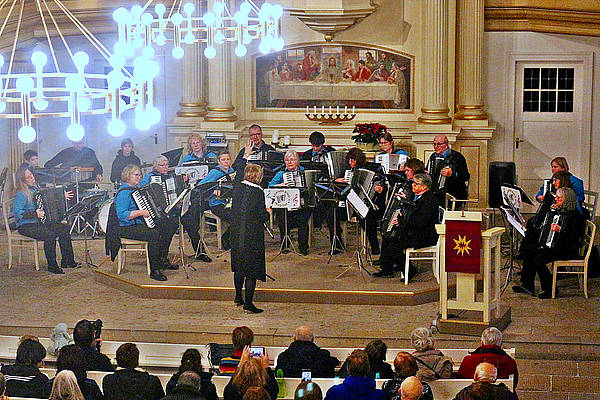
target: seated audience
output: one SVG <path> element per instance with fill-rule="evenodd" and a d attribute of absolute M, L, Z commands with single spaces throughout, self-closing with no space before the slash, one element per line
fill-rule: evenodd
<path fill-rule="evenodd" d="M 263 388 L 254 386 L 255 387 L 250 387 L 246 392 L 243 397 L 243 400 L 270 400 L 270 396 L 268 392 Z"/>
<path fill-rule="evenodd" d="M 383 391 L 376 388 L 376 383 L 374 379 L 369 377 L 369 360 L 366 351 L 358 349 L 352 352 L 348 357 L 346 361 L 348 371 L 348 375 L 341 384 L 332 386 L 327 392 L 325 398 L 327 400 L 348 400 L 352 399 L 373 400 L 381 400 L 385 399 Z"/>
<path fill-rule="evenodd" d="M 499 400 L 517 400 L 518 398 L 504 383 L 495 384 L 497 377 L 497 370 L 491 363 L 483 362 L 476 367 L 474 377 L 474 383 L 462 389 L 454 398 L 454 400 L 488 399 Z"/>
<path fill-rule="evenodd" d="M 175 388 L 181 375 L 187 371 L 194 371 L 200 378 L 200 391 L 203 397 L 207 400 L 218 400 L 218 397 L 214 383 L 211 380 L 213 373 L 203 371 L 201 360 L 202 358 L 200 352 L 196 349 L 190 348 L 185 351 L 182 357 L 178 372 L 175 373 L 168 382 L 166 386 L 166 393 L 170 394 Z"/>
<path fill-rule="evenodd" d="M 292 377 L 297 378 L 301 377 L 302 370 L 306 369 L 311 370 L 312 378 L 330 378 L 335 376 L 335 367 L 339 365 L 339 360 L 331 356 L 328 350 L 322 349 L 314 343 L 314 335 L 312 329 L 308 326 L 299 326 L 295 332 L 294 340 L 287 349 L 280 354 L 278 358 L 276 370 L 281 369 L 283 373 L 284 377 Z"/>
<path fill-rule="evenodd" d="M 132 343 L 124 343 L 116 350 L 116 360 L 119 368 L 115 373 L 104 376 L 102 384 L 104 395 L 107 400 L 128 400 L 133 399 L 156 400 L 161 399 L 165 394 L 160 381 L 158 377 L 149 374 L 148 372 L 137 369 L 139 365 L 139 351 L 136 345 Z"/>
<path fill-rule="evenodd" d="M 502 379 L 507 379 L 510 375 L 514 375 L 514 386 L 517 387 L 518 381 L 518 372 L 517 365 L 514 359 L 509 356 L 501 347 L 503 338 L 501 331 L 494 327 L 489 327 L 482 332 L 481 339 L 481 346 L 476 349 L 464 358 L 457 373 L 457 378 L 470 379 L 474 374 L 476 366 L 483 362 L 487 362 L 493 365 L 497 368 L 497 378 Z"/>
<path fill-rule="evenodd" d="M 423 392 L 423 386 L 420 381 L 417 377 L 412 376 L 405 379 L 401 385 L 400 394 L 402 400 L 420 400 Z"/>
<path fill-rule="evenodd" d="M 417 363 L 414 357 L 410 354 L 406 352 L 399 352 L 394 361 L 395 378 L 384 383 L 382 389 L 384 392 L 387 400 L 401 400 L 400 390 L 403 383 L 408 377 L 416 376 L 418 369 Z M 420 399 L 423 400 L 433 400 L 433 394 L 431 388 L 427 383 L 423 382 L 422 385 L 422 393 Z"/>
<path fill-rule="evenodd" d="M 368 343 L 364 350 L 368 353 L 370 368 L 369 376 L 376 379 L 392 379 L 394 375 L 390 364 L 386 362 L 387 345 L 381 340 L 377 339 Z M 340 369 L 338 376 L 343 377 L 347 376 L 347 365 L 345 362 Z"/>
<path fill-rule="evenodd" d="M 74 374 L 79 388 L 85 400 L 102 400 L 104 397 L 97 383 L 93 380 L 87 377 L 85 356 L 83 350 L 74 344 L 65 346 L 60 349 L 56 364 L 57 373 L 66 370 L 72 371 Z M 47 382 L 47 391 L 51 392 L 56 377 Z"/>
<path fill-rule="evenodd" d="M 3 365 L 0 372 L 4 374 L 6 385 L 6 395 L 10 397 L 19 397 L 48 398 L 50 393 L 47 388 L 48 377 L 39 370 L 46 355 L 46 351 L 42 344 L 37 341 L 30 339 L 25 339 L 19 344 L 14 365 Z"/>
<path fill-rule="evenodd" d="M 233 375 L 239 364 L 243 351 L 245 347 L 251 345 L 254 338 L 252 330 L 245 326 L 237 327 L 232 331 L 232 342 L 234 346 L 234 352 L 232 356 L 222 358 L 219 364 L 219 375 L 227 375 L 229 376 Z"/>
<path fill-rule="evenodd" d="M 161 400 L 206 400 L 200 391 L 201 389 L 201 379 L 199 375 L 193 371 L 189 370 L 181 373 L 173 390 Z"/>
<path fill-rule="evenodd" d="M 238 368 L 225 388 L 223 394 L 223 400 L 242 400 L 248 389 L 254 386 L 264 388 L 269 394 L 271 400 L 276 400 L 279 389 L 273 371 L 268 367 L 269 363 L 268 355 L 260 358 L 250 358 L 249 353 L 249 349 L 245 349 L 239 364 Z"/>
<path fill-rule="evenodd" d="M 417 362 L 419 370 L 416 375 L 420 380 L 428 382 L 438 379 L 446 378 L 450 378 L 452 374 L 453 366 L 452 360 L 434 347 L 434 340 L 429 329 L 425 328 L 417 328 L 411 332 L 411 343 L 415 350 L 412 354 Z"/>
<path fill-rule="evenodd" d="M 74 373 L 69 370 L 63 370 L 58 373 L 54 379 L 50 395 L 48 400 L 84 400 L 84 397 L 79 387 Z"/>
<path fill-rule="evenodd" d="M 83 350 L 87 365 L 86 371 L 101 371 L 114 372 L 114 368 L 111 363 L 109 358 L 105 355 L 99 352 L 95 346 L 97 341 L 95 337 L 95 331 L 90 321 L 86 320 L 81 320 L 76 325 L 73 332 L 73 337 L 75 344 Z"/>
<path fill-rule="evenodd" d="M 7 400 L 8 398 L 9 397 L 5 396 L 6 386 L 5 378 L 3 374 L 1 372 L 0 374 L 0 400 Z"/>
<path fill-rule="evenodd" d="M 297 387 L 295 391 L 294 398 L 296 400 L 322 400 L 323 396 L 322 391 L 320 387 L 317 383 L 310 381 L 302 381 Z"/>

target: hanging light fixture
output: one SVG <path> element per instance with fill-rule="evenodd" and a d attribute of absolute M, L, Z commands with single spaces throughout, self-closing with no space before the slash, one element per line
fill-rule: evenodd
<path fill-rule="evenodd" d="M 146 56 L 154 53 L 153 45 L 163 46 L 168 42 L 173 42 L 171 55 L 178 60 L 184 56 L 184 46 L 198 42 L 205 43 L 204 56 L 210 59 L 217 55 L 216 46 L 229 42 L 237 43 L 233 52 L 240 58 L 247 54 L 247 45 L 253 41 L 260 39 L 259 50 L 265 55 L 272 50 L 279 51 L 284 47 L 280 22 L 283 15 L 283 8 L 280 4 L 263 3 L 260 8 L 251 0 L 244 1 L 233 15 L 223 0 L 215 2 L 212 9 L 200 16 L 201 10 L 196 10 L 193 3 L 182 4 L 184 0 L 175 0 L 168 14 L 166 6 L 158 3 L 154 8 L 155 16 L 147 10 L 153 0 L 149 0 L 144 6 L 135 5 L 129 10 L 121 7 L 114 11 L 113 18 L 118 24 L 119 39 L 115 47 L 115 52 L 129 58 L 139 54 Z"/>
<path fill-rule="evenodd" d="M 81 140 L 85 135 L 80 116 L 107 114 L 112 115 L 106 130 L 113 136 L 121 136 L 126 128 L 120 114 L 130 109 L 136 109 L 136 118 L 143 119 L 142 128 L 149 129 L 149 123 L 157 123 L 161 115 L 153 104 L 153 80 L 158 74 L 158 64 L 149 58 L 145 60 L 144 68 L 134 66 L 133 75 L 125 67 L 126 58 L 119 54 L 111 54 L 105 47 L 65 6 L 61 0 L 3 0 L 0 5 L 0 14 L 6 15 L 0 29 L 0 36 L 11 34 L 12 46 L 9 60 L 6 64 L 4 56 L 0 54 L 0 118 L 14 118 L 22 120 L 17 138 L 26 143 L 34 141 L 37 134 L 31 123 L 34 118 L 51 118 L 62 117 L 71 119 L 66 131 L 67 138 L 76 141 Z M 32 70 L 14 74 L 15 53 L 18 47 L 24 20 L 33 30 L 40 26 L 29 22 L 35 14 L 39 15 L 50 55 L 38 50 L 31 55 Z M 91 57 L 83 51 L 72 51 L 56 19 L 64 19 L 63 14 L 103 58 L 107 60 L 113 69 L 106 74 L 85 72 Z M 49 32 L 53 28 L 60 40 L 52 41 Z M 57 57 L 58 48 L 64 48 L 67 57 Z M 5 33 L 6 26 L 16 26 L 16 32 Z M 129 102 L 125 102 L 122 98 L 128 98 Z"/>

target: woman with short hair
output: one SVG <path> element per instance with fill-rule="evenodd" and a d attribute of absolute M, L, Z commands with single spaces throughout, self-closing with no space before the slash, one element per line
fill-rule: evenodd
<path fill-rule="evenodd" d="M 385 394 L 387 400 L 401 400 L 400 389 L 402 384 L 405 379 L 411 376 L 416 376 L 418 369 L 417 363 L 414 357 L 409 352 L 398 352 L 394 360 L 394 369 L 395 375 L 392 380 L 387 381 L 383 384 L 382 389 Z M 421 395 L 420 400 L 433 400 L 433 394 L 430 386 L 425 382 L 421 382 L 423 387 L 422 395 Z"/>
<path fill-rule="evenodd" d="M 205 140 L 199 134 L 195 133 L 188 136 L 187 145 L 187 154 L 183 158 L 180 163 L 180 165 L 184 163 L 191 162 L 206 162 L 213 161 L 216 157 L 216 153 L 207 151 L 207 146 Z"/>
<path fill-rule="evenodd" d="M 433 380 L 452 377 L 453 364 L 451 359 L 443 354 L 440 350 L 435 349 L 435 342 L 430 330 L 427 328 L 421 327 L 413 330 L 411 334 L 411 344 L 415 350 L 412 354 L 418 365 L 418 371 L 416 375 L 420 380 L 428 382 Z"/>

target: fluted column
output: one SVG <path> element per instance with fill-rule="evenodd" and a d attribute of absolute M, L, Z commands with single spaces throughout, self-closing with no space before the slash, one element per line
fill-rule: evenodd
<path fill-rule="evenodd" d="M 222 44 L 215 44 L 216 52 L 216 56 L 212 59 L 208 60 L 208 73 L 210 77 L 208 95 L 209 99 L 205 121 L 218 122 L 236 121 L 237 117 L 234 113 L 235 108 L 232 103 L 232 66 L 231 47 L 228 41 Z M 210 10 L 214 6 L 215 0 L 208 0 L 208 6 Z"/>
<path fill-rule="evenodd" d="M 191 45 L 185 45 L 185 51 L 181 67 L 183 80 L 182 91 L 182 97 L 180 103 L 180 109 L 176 114 L 180 117 L 202 117 L 206 115 L 206 102 L 204 98 L 204 92 L 205 78 L 203 72 L 205 60 L 203 53 L 203 44 L 199 43 L 195 43 Z M 203 15 L 202 8 L 202 0 L 192 0 L 196 10 L 194 15 Z"/>
<path fill-rule="evenodd" d="M 459 0 L 457 13 L 458 19 L 458 49 L 457 72 L 458 106 L 458 111 L 454 119 L 465 120 L 484 120 L 488 118 L 484 110 L 482 82 L 484 15 L 484 0 Z"/>
<path fill-rule="evenodd" d="M 448 21 L 448 0 L 423 0 L 425 21 L 424 22 L 424 61 L 424 98 L 419 123 L 428 124 L 445 124 L 450 123 L 451 119 L 448 115 L 449 111 L 448 104 L 448 31 L 447 27 Z"/>

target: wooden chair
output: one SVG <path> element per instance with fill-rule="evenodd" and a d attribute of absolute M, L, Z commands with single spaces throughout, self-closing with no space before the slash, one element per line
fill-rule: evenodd
<path fill-rule="evenodd" d="M 215 226 L 216 228 L 217 241 L 218 249 L 221 250 L 222 248 L 222 238 L 221 240 L 223 230 L 222 223 L 221 219 L 209 210 L 205 210 L 202 214 L 200 221 L 200 233 L 201 241 L 204 242 L 204 238 L 206 233 L 204 229 L 208 226 Z M 213 219 L 217 222 L 212 222 L 207 220 L 207 218 Z"/>
<path fill-rule="evenodd" d="M 2 202 L 2 211 L 6 233 L 8 240 L 8 250 L 9 254 L 8 269 L 11 269 L 13 258 L 13 247 L 19 247 L 18 263 L 21 264 L 22 260 L 23 248 L 29 247 L 29 245 L 33 244 L 35 267 L 39 272 L 39 261 L 38 240 L 28 237 L 22 235 L 17 232 L 12 232 L 10 228 L 10 224 L 14 218 L 12 214 L 12 207 L 14 199 L 10 199 Z"/>
<path fill-rule="evenodd" d="M 596 213 L 599 193 L 597 192 L 592 191 L 584 190 L 585 199 L 583 204 L 585 208 L 589 211 L 591 220 L 594 220 Z"/>
<path fill-rule="evenodd" d="M 404 284 L 408 286 L 408 280 L 409 264 L 411 260 L 415 261 L 422 260 L 431 260 L 433 273 L 439 285 L 439 256 L 438 252 L 439 246 L 439 239 L 437 245 L 421 248 L 419 249 L 409 248 L 405 250 L 405 259 L 404 280 Z M 423 254 L 430 254 L 428 255 L 421 255 Z"/>
<path fill-rule="evenodd" d="M 131 239 L 121 238 L 121 245 L 122 245 L 117 257 L 117 274 L 120 274 L 123 268 L 126 263 L 126 256 L 128 252 L 141 252 L 146 254 L 146 260 L 147 272 L 149 276 L 151 274 L 150 263 L 148 251 L 148 242 L 136 240 Z"/>
<path fill-rule="evenodd" d="M 559 260 L 552 262 L 553 279 L 552 288 L 552 298 L 555 298 L 556 293 L 557 277 L 558 274 L 570 274 L 583 275 L 580 279 L 580 287 L 583 279 L 583 289 L 585 298 L 588 298 L 587 286 L 588 266 L 589 260 L 594 243 L 596 228 L 594 223 L 590 221 L 586 221 L 585 231 L 582 245 L 579 254 L 584 259 L 568 260 Z M 573 269 L 571 270 L 557 271 L 561 267 L 569 267 Z"/>

